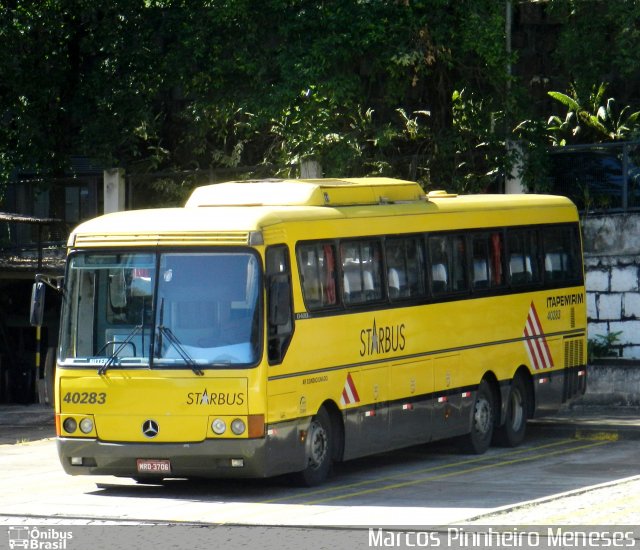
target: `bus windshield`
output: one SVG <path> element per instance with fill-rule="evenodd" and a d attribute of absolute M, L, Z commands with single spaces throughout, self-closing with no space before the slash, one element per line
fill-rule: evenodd
<path fill-rule="evenodd" d="M 70 257 L 66 279 L 60 351 L 61 366 L 95 365 L 101 369 L 138 366 L 165 368 L 190 368 L 199 373 L 201 367 L 254 366 L 260 355 L 259 291 L 260 273 L 258 259 L 252 252 L 179 252 L 149 253 L 77 252 Z"/>

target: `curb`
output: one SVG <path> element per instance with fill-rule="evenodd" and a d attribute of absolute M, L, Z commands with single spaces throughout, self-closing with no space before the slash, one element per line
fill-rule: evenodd
<path fill-rule="evenodd" d="M 527 429 L 530 434 L 535 434 L 541 436 L 578 439 L 608 441 L 633 440 L 640 440 L 640 425 L 627 425 L 605 424 L 596 423 L 591 424 L 574 421 L 556 421 L 530 420 L 527 425 Z"/>
<path fill-rule="evenodd" d="M 617 486 L 638 480 L 640 476 L 631 476 L 626 478 L 605 482 L 594 485 L 576 489 L 570 490 L 552 495 L 538 498 L 511 505 L 507 505 L 496 508 L 486 513 L 481 514 L 472 518 L 468 518 L 462 521 L 471 525 L 482 525 L 482 520 L 492 519 L 500 517 L 507 517 L 509 513 L 516 512 L 528 509 L 551 502 L 555 502 L 567 498 L 588 494 L 592 492 Z"/>

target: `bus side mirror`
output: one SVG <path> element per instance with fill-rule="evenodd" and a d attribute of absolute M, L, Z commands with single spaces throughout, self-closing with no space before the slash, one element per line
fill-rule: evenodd
<path fill-rule="evenodd" d="M 269 287 L 269 324 L 276 326 L 280 326 L 287 325 L 291 319 L 291 302 L 289 282 L 287 274 L 279 274 L 272 277 Z"/>
<path fill-rule="evenodd" d="M 43 323 L 45 296 L 46 287 L 44 282 L 38 281 L 33 284 L 32 290 L 30 312 L 30 325 L 37 327 L 41 327 Z"/>

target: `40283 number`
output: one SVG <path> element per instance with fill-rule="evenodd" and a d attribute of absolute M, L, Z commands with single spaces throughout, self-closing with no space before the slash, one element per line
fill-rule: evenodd
<path fill-rule="evenodd" d="M 64 395 L 63 400 L 65 403 L 80 404 L 94 404 L 101 405 L 106 403 L 106 399 L 107 395 L 105 392 L 68 392 Z"/>

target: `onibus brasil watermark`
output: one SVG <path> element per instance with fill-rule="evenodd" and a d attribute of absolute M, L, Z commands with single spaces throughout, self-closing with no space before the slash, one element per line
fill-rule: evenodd
<path fill-rule="evenodd" d="M 61 528 L 51 527 L 23 526 L 12 526 L 8 528 L 8 541 L 10 550 L 18 549 L 39 550 L 67 550 L 70 548 L 69 543 L 73 538 L 72 532 Z"/>

